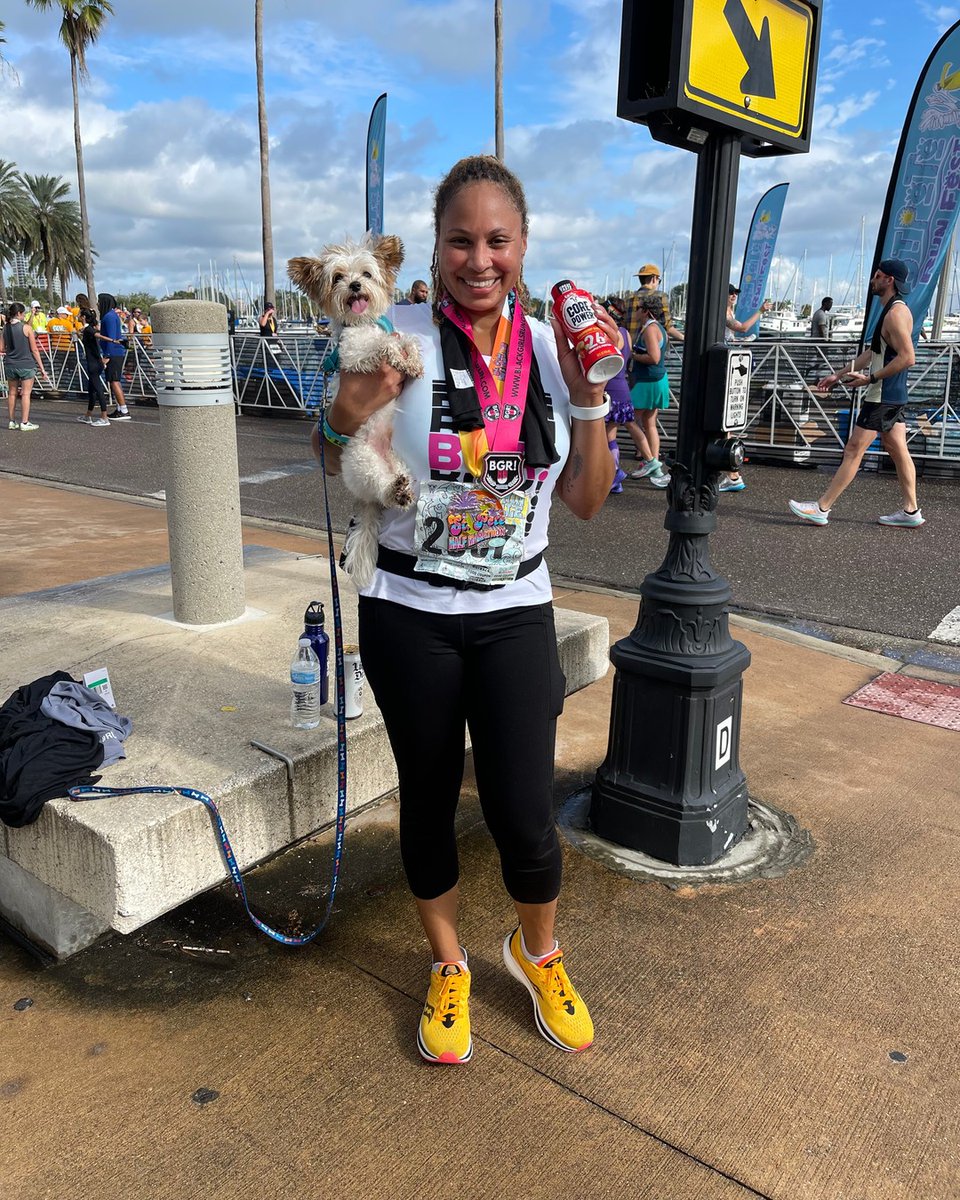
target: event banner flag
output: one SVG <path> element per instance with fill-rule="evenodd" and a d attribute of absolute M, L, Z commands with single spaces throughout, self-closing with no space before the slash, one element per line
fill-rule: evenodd
<path fill-rule="evenodd" d="M 735 310 L 735 316 L 738 321 L 745 321 L 759 309 L 765 297 L 770 268 L 774 254 L 789 184 L 781 183 L 771 188 L 765 193 L 756 207 L 748 235 L 741 274 L 740 291 Z M 759 331 L 754 327 L 749 332 L 754 335 Z"/>
<path fill-rule="evenodd" d="M 384 153 L 387 95 L 385 92 L 376 101 L 371 112 L 367 140 L 366 167 L 366 228 L 374 234 L 379 235 L 383 234 L 384 190 Z"/>
<path fill-rule="evenodd" d="M 871 275 L 880 260 L 889 257 L 901 258 L 907 265 L 911 290 L 907 299 L 914 318 L 914 342 L 918 338 L 933 297 L 957 217 L 960 200 L 960 71 L 953 68 L 960 63 L 960 21 L 946 32 L 932 52 L 920 76 L 908 112 L 894 165 L 880 226 L 875 256 L 870 265 Z M 867 309 L 864 338 L 870 339 L 882 307 L 875 297 Z"/>

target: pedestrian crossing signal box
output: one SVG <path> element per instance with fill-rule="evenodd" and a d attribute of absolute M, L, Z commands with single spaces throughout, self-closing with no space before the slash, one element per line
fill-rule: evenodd
<path fill-rule="evenodd" d="M 654 139 L 696 152 L 711 133 L 718 131 L 741 133 L 741 153 L 757 157 L 809 151 L 823 0 L 658 0 L 654 5 L 640 0 L 623 0 L 621 54 L 617 114 L 621 118 L 648 125 Z"/>

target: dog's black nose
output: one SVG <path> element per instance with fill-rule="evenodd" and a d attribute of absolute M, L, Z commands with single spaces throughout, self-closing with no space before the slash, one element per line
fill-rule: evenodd
<path fill-rule="evenodd" d="M 350 285 L 350 291 L 359 293 L 362 289 L 362 284 L 358 281 L 352 281 Z"/>

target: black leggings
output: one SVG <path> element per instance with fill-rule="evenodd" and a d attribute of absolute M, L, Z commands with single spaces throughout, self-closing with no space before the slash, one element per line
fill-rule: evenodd
<path fill-rule="evenodd" d="M 384 719 L 399 772 L 401 856 L 413 896 L 430 901 L 456 885 L 459 873 L 454 821 L 464 769 L 466 726 L 470 730 L 478 792 L 485 819 L 499 851 L 504 882 L 511 897 L 521 903 L 547 903 L 558 898 L 561 876 L 561 855 L 553 814 L 553 780 L 556 720 L 563 707 L 565 681 L 559 664 L 552 605 L 518 607 L 490 613 L 461 615 L 433 614 L 380 599 L 359 597 L 360 648 L 364 669 Z"/>
<path fill-rule="evenodd" d="M 88 413 L 92 413 L 98 403 L 102 411 L 106 413 L 107 403 L 107 392 L 103 377 L 102 359 L 87 355 L 85 361 L 87 375 Z"/>

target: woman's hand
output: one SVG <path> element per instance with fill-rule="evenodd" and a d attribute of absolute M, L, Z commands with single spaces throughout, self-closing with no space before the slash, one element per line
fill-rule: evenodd
<path fill-rule="evenodd" d="M 326 412 L 328 424 L 335 432 L 347 437 L 353 436 L 368 418 L 401 395 L 405 377 L 388 363 L 382 363 L 376 371 L 364 374 L 340 372 L 337 395 Z M 331 475 L 339 474 L 342 449 L 327 441 L 324 447 L 324 460 Z M 319 459 L 319 432 L 315 427 L 311 438 L 313 454 Z"/>
<path fill-rule="evenodd" d="M 551 315 L 551 324 L 553 328 L 561 371 L 573 404 L 587 407 L 601 404 L 603 399 L 605 383 L 592 384 L 587 381 L 582 371 L 575 351 L 568 341 L 558 321 Z M 622 351 L 623 339 L 616 324 L 607 312 L 594 301 L 593 305 L 598 322 L 619 352 Z"/>

